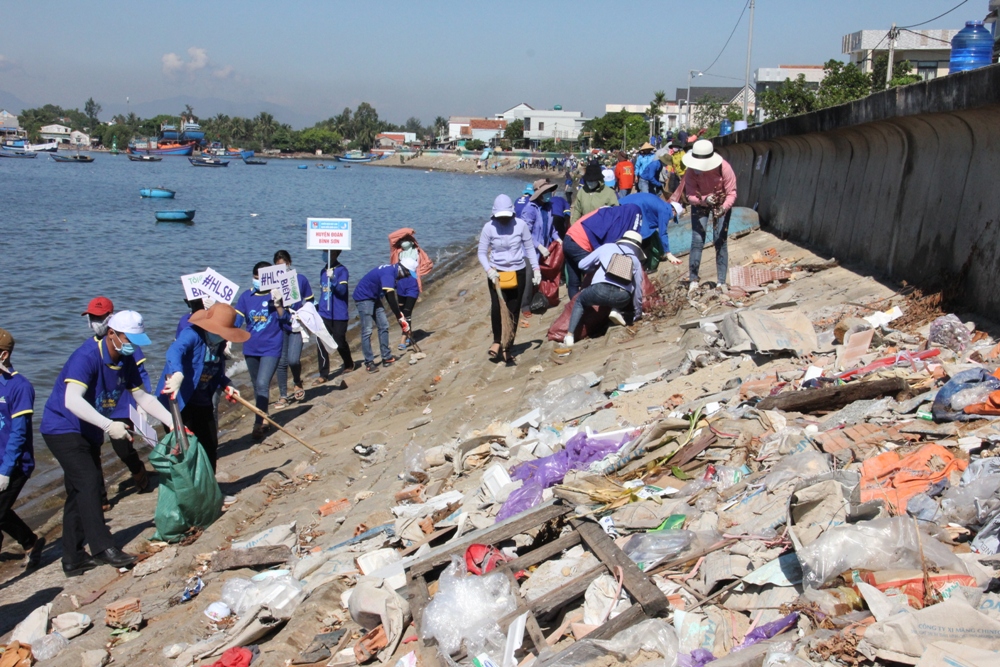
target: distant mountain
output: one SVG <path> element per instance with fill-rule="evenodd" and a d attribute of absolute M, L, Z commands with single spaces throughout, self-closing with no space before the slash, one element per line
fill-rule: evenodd
<path fill-rule="evenodd" d="M 125 103 L 102 102 L 103 110 L 100 118 L 105 119 L 118 114 L 124 114 L 130 111 L 144 118 L 153 117 L 160 114 L 179 114 L 187 104 L 192 107 L 196 116 L 203 119 L 220 113 L 232 116 L 253 117 L 262 111 L 272 114 L 279 123 L 287 123 L 296 129 L 311 126 L 322 119 L 283 106 L 261 101 L 245 103 L 216 98 L 203 98 L 183 96 L 177 96 L 171 98 L 131 103 L 127 108 Z M 4 99 L 0 91 L 0 102 Z"/>
<path fill-rule="evenodd" d="M 4 109 L 13 114 L 20 114 L 21 111 L 26 108 L 31 108 L 28 104 L 13 94 L 4 90 L 0 90 L 0 109 Z"/>

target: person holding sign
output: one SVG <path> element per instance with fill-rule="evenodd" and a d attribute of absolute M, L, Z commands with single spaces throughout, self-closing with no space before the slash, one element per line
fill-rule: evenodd
<path fill-rule="evenodd" d="M 165 405 L 168 395 L 177 400 L 183 421 L 201 444 L 211 463 L 214 472 L 217 468 L 218 448 L 218 431 L 214 398 L 216 391 L 223 389 L 227 399 L 234 403 L 239 394 L 225 373 L 225 342 L 245 343 L 251 338 L 250 333 L 235 326 L 238 315 L 236 309 L 226 304 L 216 303 L 209 308 L 197 311 L 191 315 L 188 327 L 182 330 L 166 353 L 166 363 L 157 387 L 157 394 Z"/>
<path fill-rule="evenodd" d="M 371 342 L 373 323 L 377 326 L 382 364 L 387 367 L 396 361 L 389 348 L 388 323 L 382 301 L 382 295 L 399 322 L 404 335 L 410 332 L 409 324 L 400 309 L 397 299 L 397 280 L 413 275 L 417 270 L 418 261 L 411 259 L 402 259 L 399 264 L 382 265 L 368 272 L 359 282 L 353 294 L 362 327 L 361 340 L 366 369 L 371 373 L 376 373 L 380 369 L 375 365 Z"/>
<path fill-rule="evenodd" d="M 66 493 L 63 515 L 63 570 L 66 576 L 77 576 L 104 563 L 118 568 L 133 565 L 136 559 L 118 549 L 104 520 L 100 495 L 103 478 L 99 452 L 106 432 L 112 439 L 130 439 L 125 423 L 110 418 L 126 393 L 130 391 L 138 406 L 170 429 L 172 421 L 170 413 L 152 396 L 143 389 L 143 380 L 133 357 L 135 345 L 150 345 L 141 314 L 134 311 L 119 311 L 109 319 L 107 335 L 102 339 L 89 339 L 72 354 L 58 375 L 55 386 L 45 406 L 40 430 L 48 448 L 63 468 Z M 90 547 L 90 557 L 84 549 L 85 542 Z"/>
<path fill-rule="evenodd" d="M 291 314 L 283 308 L 280 287 L 269 291 L 262 290 L 259 275 L 261 269 L 271 266 L 268 262 L 258 262 L 253 268 L 253 287 L 242 293 L 237 303 L 236 310 L 238 316 L 236 326 L 245 328 L 251 334 L 243 346 L 243 352 L 254 389 L 256 406 L 262 412 L 267 413 L 269 399 L 269 387 L 281 357 L 283 342 L 281 321 L 287 321 Z M 261 441 L 267 432 L 262 417 L 256 416 L 251 437 Z"/>
<path fill-rule="evenodd" d="M 327 330 L 335 342 L 343 363 L 341 374 L 351 373 L 354 369 L 354 362 L 346 338 L 349 316 L 348 305 L 349 283 L 349 273 L 347 268 L 339 262 L 340 250 L 330 250 L 330 264 L 323 268 L 320 276 L 321 296 L 316 308 Z M 329 380 L 330 352 L 324 348 L 321 342 L 317 341 L 317 347 L 320 376 L 313 385 L 321 385 Z"/>
<path fill-rule="evenodd" d="M 5 532 L 22 546 L 26 555 L 25 568 L 32 569 L 39 566 L 45 539 L 36 535 L 13 510 L 17 497 L 31 474 L 35 466 L 32 438 L 32 420 L 35 391 L 30 382 L 14 370 L 10 360 L 15 343 L 13 336 L 6 330 L 0 328 L 0 545 Z"/>
<path fill-rule="evenodd" d="M 293 377 L 293 398 L 298 401 L 304 400 L 305 396 L 301 375 L 301 353 L 303 345 L 302 326 L 293 315 L 288 322 L 282 322 L 283 339 L 282 344 L 282 352 L 277 369 L 278 386 L 280 396 L 275 405 L 276 409 L 285 408 L 289 402 L 287 392 L 288 369 L 291 369 Z M 309 282 L 303 273 L 296 273 L 296 279 L 301 302 L 312 301 L 314 297 Z M 275 266 L 284 266 L 286 270 L 292 270 L 292 261 L 289 253 L 285 250 L 279 250 L 274 255 L 273 261 Z"/>

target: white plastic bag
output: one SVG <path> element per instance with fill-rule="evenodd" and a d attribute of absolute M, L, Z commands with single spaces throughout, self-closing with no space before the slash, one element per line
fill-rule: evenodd
<path fill-rule="evenodd" d="M 53 658 L 69 646 L 69 641 L 57 632 L 53 632 L 42 637 L 31 646 L 33 657 L 38 661 L 48 660 Z"/>

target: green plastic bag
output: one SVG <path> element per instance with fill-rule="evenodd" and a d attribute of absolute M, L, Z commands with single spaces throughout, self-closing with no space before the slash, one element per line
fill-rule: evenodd
<path fill-rule="evenodd" d="M 152 539 L 170 542 L 180 541 L 191 527 L 207 528 L 221 515 L 223 495 L 218 485 L 209 459 L 203 448 L 193 435 L 187 435 L 188 449 L 184 454 L 174 450 L 174 432 L 169 432 L 159 441 L 149 456 L 149 461 L 159 476 L 158 499 L 155 515 L 156 533 Z"/>
<path fill-rule="evenodd" d="M 655 273 L 665 253 L 658 233 L 655 233 L 642 244 L 646 252 L 647 256 L 645 269 L 650 273 Z"/>

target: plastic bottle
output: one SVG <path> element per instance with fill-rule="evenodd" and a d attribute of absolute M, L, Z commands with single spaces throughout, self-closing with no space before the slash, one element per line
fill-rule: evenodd
<path fill-rule="evenodd" d="M 719 136 L 725 136 L 731 134 L 733 131 L 733 122 L 728 119 L 723 119 L 720 124 L 720 129 Z"/>
<path fill-rule="evenodd" d="M 993 38 L 990 32 L 981 21 L 969 21 L 964 28 L 955 35 L 951 42 L 951 50 L 949 74 L 978 68 L 992 63 Z"/>

